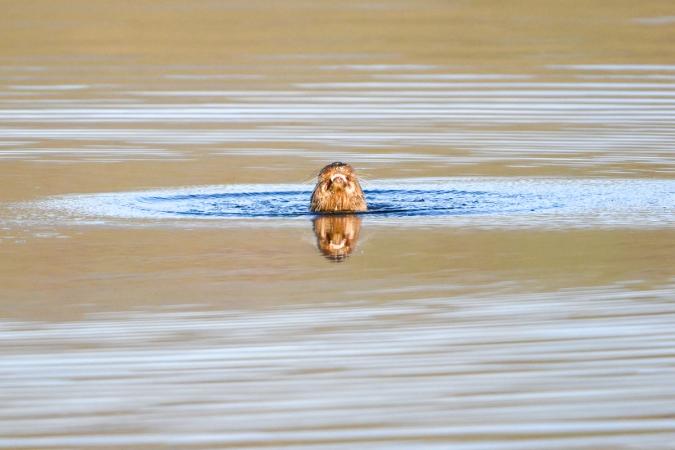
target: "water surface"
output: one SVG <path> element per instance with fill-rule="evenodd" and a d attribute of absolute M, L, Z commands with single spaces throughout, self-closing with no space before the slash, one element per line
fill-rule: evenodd
<path fill-rule="evenodd" d="M 671 228 L 675 219 L 675 182 L 671 180 L 605 179 L 496 178 L 470 178 L 374 180 L 364 190 L 369 210 L 358 215 L 382 225 L 392 224 L 414 227 L 430 224 L 441 226 L 463 226 L 475 229 L 487 227 L 500 228 L 532 227 L 545 228 L 593 227 L 606 226 Z M 133 224 L 142 219 L 156 219 L 176 225 L 185 225 L 185 219 L 217 219 L 210 224 L 217 226 L 228 225 L 227 219 L 249 219 L 250 224 L 273 227 L 278 223 L 260 222 L 255 219 L 280 219 L 283 223 L 291 219 L 316 217 L 308 208 L 312 187 L 305 185 L 287 185 L 243 184 L 238 185 L 182 187 L 177 189 L 61 196 L 22 206 L 36 214 L 60 212 L 63 220 L 100 220 L 108 224 Z"/>
<path fill-rule="evenodd" d="M 103 2 L 26 0 L 4 4 L 0 22 L 0 399 L 0 448 L 47 448 L 530 449 L 671 448 L 675 438 L 674 275 L 675 35 L 672 1 L 604 2 L 303 2 Z M 372 211 L 355 217 L 316 218 L 305 209 L 317 170 L 336 159 L 352 163 L 363 178 Z"/>

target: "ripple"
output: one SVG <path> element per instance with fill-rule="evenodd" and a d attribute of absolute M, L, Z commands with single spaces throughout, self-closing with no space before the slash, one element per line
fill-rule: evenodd
<path fill-rule="evenodd" d="M 370 182 L 365 190 L 370 210 L 363 214 L 367 219 L 381 223 L 399 223 L 403 220 L 413 225 L 436 222 L 447 225 L 471 223 L 475 225 L 495 227 L 504 226 L 646 226 L 667 227 L 675 224 L 675 180 L 567 179 L 453 178 L 427 179 L 381 180 Z M 245 185 L 199 186 L 162 190 L 62 196 L 40 202 L 40 206 L 90 217 L 125 219 L 256 219 L 262 218 L 291 219 L 312 216 L 308 209 L 311 186 L 298 184 L 249 184 Z"/>

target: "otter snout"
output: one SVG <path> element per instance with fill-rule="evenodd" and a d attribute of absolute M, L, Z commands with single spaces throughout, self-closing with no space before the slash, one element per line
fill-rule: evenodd
<path fill-rule="evenodd" d="M 348 186 L 349 182 L 346 176 L 342 174 L 334 174 L 329 178 L 328 187 L 330 190 L 337 189 L 343 189 Z"/>
<path fill-rule="evenodd" d="M 333 184 L 334 183 L 338 182 L 342 184 L 347 184 L 348 181 L 346 176 L 344 174 L 338 173 L 336 174 L 331 175 L 330 180 Z"/>

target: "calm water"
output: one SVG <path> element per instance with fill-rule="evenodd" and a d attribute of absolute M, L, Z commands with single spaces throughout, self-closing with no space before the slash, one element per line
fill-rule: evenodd
<path fill-rule="evenodd" d="M 675 30 L 673 2 L 419 2 L 102 2 L 29 0 L 4 4 L 0 22 L 0 400 L 0 448 L 543 449 L 671 449 L 675 447 Z M 354 216 L 316 217 L 306 212 L 316 170 L 337 159 L 352 163 L 362 176 L 371 211 Z"/>

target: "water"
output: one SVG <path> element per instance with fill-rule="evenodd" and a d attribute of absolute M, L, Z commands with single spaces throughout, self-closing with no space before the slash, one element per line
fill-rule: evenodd
<path fill-rule="evenodd" d="M 674 335 L 675 261 L 675 62 L 672 6 L 666 1 L 595 3 L 317 2 L 233 2 L 98 4 L 77 0 L 7 3 L 0 18 L 0 340 L 0 448 L 191 448 L 394 449 L 398 448 L 523 449 L 673 448 L 675 437 Z M 337 159 L 353 164 L 363 179 L 370 210 L 365 214 L 323 217 L 307 213 L 316 171 Z"/>
<path fill-rule="evenodd" d="M 483 179 L 401 179 L 394 181 L 375 180 L 364 191 L 369 206 L 367 211 L 358 215 L 385 224 L 405 225 L 416 227 L 429 223 L 448 226 L 457 225 L 479 227 L 582 227 L 595 226 L 652 227 L 671 227 L 675 218 L 675 182 L 670 180 L 568 179 Z M 232 218 L 247 219 L 267 218 L 288 219 L 316 216 L 308 210 L 311 187 L 303 185 L 237 185 L 190 187 L 168 190 L 60 196 L 25 207 L 38 209 L 44 215 L 44 209 L 60 211 L 64 214 L 63 220 L 101 219 L 110 223 L 125 224 L 113 219 L 192 219 L 199 218 L 222 219 Z M 224 222 L 220 220 L 213 225 L 223 226 Z"/>
<path fill-rule="evenodd" d="M 38 447 L 200 445 L 350 448 L 355 441 L 367 448 L 443 448 L 453 441 L 461 448 L 566 448 L 584 445 L 657 445 L 672 438 L 672 392 L 659 374 L 670 370 L 672 323 L 675 312 L 668 291 L 639 296 L 646 305 L 639 307 L 628 299 L 607 300 L 617 292 L 594 290 L 561 294 L 418 300 L 372 305 L 359 302 L 287 308 L 252 314 L 234 310 L 205 313 L 172 312 L 98 315 L 85 322 L 50 324 L 33 331 L 20 324 L 10 325 L 1 336 L 19 343 L 36 356 L 7 355 L 2 379 L 14 392 L 30 392 L 30 397 L 9 396 L 13 413 L 10 421 L 3 412 L 2 432 L 34 435 L 34 415 L 42 416 L 41 432 L 53 436 L 0 441 L 4 446 Z M 129 398 L 120 411 L 120 388 Z M 117 432 L 100 430 L 113 420 Z M 82 342 L 95 348 L 74 350 Z M 578 317 L 570 327 L 569 316 Z M 581 410 L 578 402 L 590 403 Z M 495 419 L 486 423 L 485 414 Z"/>

